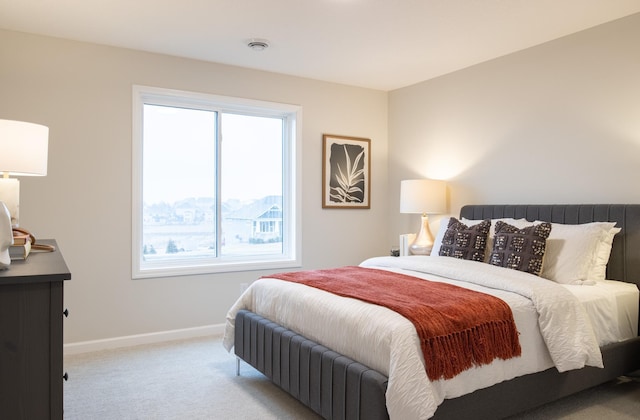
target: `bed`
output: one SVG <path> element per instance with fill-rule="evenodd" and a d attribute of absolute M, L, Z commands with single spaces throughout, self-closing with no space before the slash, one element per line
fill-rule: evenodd
<path fill-rule="evenodd" d="M 511 360 L 499 370 L 507 370 L 489 383 L 472 384 L 477 380 L 474 372 L 466 372 L 452 380 L 455 396 L 437 394 L 450 393 L 447 380 L 441 393 L 440 381 L 435 381 L 436 407 L 421 411 L 422 397 L 411 398 L 412 390 L 425 388 L 424 384 L 408 382 L 403 389 L 409 393 L 399 404 L 392 395 L 405 378 L 396 372 L 393 376 L 368 353 L 376 353 L 374 345 L 335 342 L 293 322 L 279 320 L 279 314 L 252 309 L 256 300 L 269 299 L 269 292 L 237 302 L 229 313 L 225 341 L 227 348 L 233 347 L 236 355 L 262 372 L 274 382 L 324 418 L 379 419 L 398 417 L 404 408 L 396 405 L 406 405 L 411 418 L 502 418 L 563 397 L 610 380 L 640 368 L 640 339 L 637 328 L 637 294 L 635 310 L 626 313 L 628 325 L 634 325 L 636 329 L 622 339 L 601 345 L 602 368 L 590 366 L 559 372 L 555 366 L 546 366 L 543 359 L 540 371 L 522 373 L 516 369 L 520 360 Z M 462 208 L 460 218 L 464 220 L 504 219 L 551 222 L 570 225 L 608 221 L 615 222 L 620 231 L 614 236 L 605 278 L 623 283 L 640 285 L 640 223 L 640 205 L 470 205 Z M 290 315 L 295 318 L 307 311 L 304 306 L 294 306 Z M 391 267 L 388 256 L 387 260 L 373 260 L 372 266 L 389 263 L 389 270 L 405 270 Z M 328 325 L 340 325 L 341 321 L 331 320 L 327 313 Z M 423 257 L 408 257 L 414 265 Z M 535 354 L 527 349 L 526 339 L 522 353 Z M 354 353 L 353 346 L 361 348 Z M 292 293 L 299 294 L 299 288 Z"/>

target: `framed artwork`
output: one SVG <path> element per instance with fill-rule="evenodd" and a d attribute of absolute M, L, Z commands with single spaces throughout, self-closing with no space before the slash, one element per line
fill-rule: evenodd
<path fill-rule="evenodd" d="M 332 135 L 324 134 L 323 141 L 322 208 L 370 209 L 370 188 L 371 184 L 370 165 L 371 160 L 370 139 Z"/>

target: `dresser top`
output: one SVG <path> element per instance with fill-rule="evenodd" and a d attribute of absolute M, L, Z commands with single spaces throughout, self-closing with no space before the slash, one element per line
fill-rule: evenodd
<path fill-rule="evenodd" d="M 7 269 L 0 270 L 0 285 L 23 283 L 50 282 L 67 280 L 71 280 L 71 274 L 67 266 L 55 240 L 50 239 L 48 240 L 38 240 L 38 243 L 51 245 L 55 246 L 55 251 L 49 252 L 34 250 L 30 253 L 26 260 L 13 260 Z"/>

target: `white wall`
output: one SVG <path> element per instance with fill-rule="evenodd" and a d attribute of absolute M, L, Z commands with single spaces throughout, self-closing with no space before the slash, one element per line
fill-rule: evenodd
<path fill-rule="evenodd" d="M 41 178 L 21 178 L 21 225 L 42 238 L 56 238 L 74 278 L 66 283 L 65 302 L 71 313 L 65 324 L 65 343 L 72 343 L 223 323 L 226 312 L 239 294 L 240 284 L 269 273 L 257 272 L 136 280 L 131 280 L 131 155 L 132 85 L 136 84 L 295 104 L 303 106 L 303 268 L 308 269 L 360 263 L 366 257 L 388 252 L 387 157 L 387 93 L 210 63 L 5 31 L 0 31 L 0 118 L 22 120 L 50 126 L 48 177 Z M 372 140 L 372 190 L 370 210 L 322 210 L 321 205 L 322 133 L 367 137 Z"/>
<path fill-rule="evenodd" d="M 398 213 L 399 184 L 402 179 L 427 177 L 449 180 L 450 214 L 457 215 L 463 204 L 640 203 L 640 79 L 640 13 L 629 17 L 390 93 L 389 106 L 389 189 L 391 226 L 390 241 L 399 233 L 417 231 L 418 218 Z M 437 218 L 432 218 L 432 230 L 437 229 Z"/>

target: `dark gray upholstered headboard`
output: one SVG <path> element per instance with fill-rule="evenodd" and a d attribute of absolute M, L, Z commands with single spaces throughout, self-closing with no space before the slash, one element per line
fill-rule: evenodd
<path fill-rule="evenodd" d="M 615 236 L 610 259 L 607 269 L 607 278 L 637 284 L 640 289 L 640 204 L 587 204 L 583 205 L 466 205 L 461 209 L 460 216 L 469 219 L 506 218 L 524 218 L 530 221 L 539 220 L 558 223 L 573 224 L 586 223 L 596 221 L 615 221 L 622 230 Z"/>

